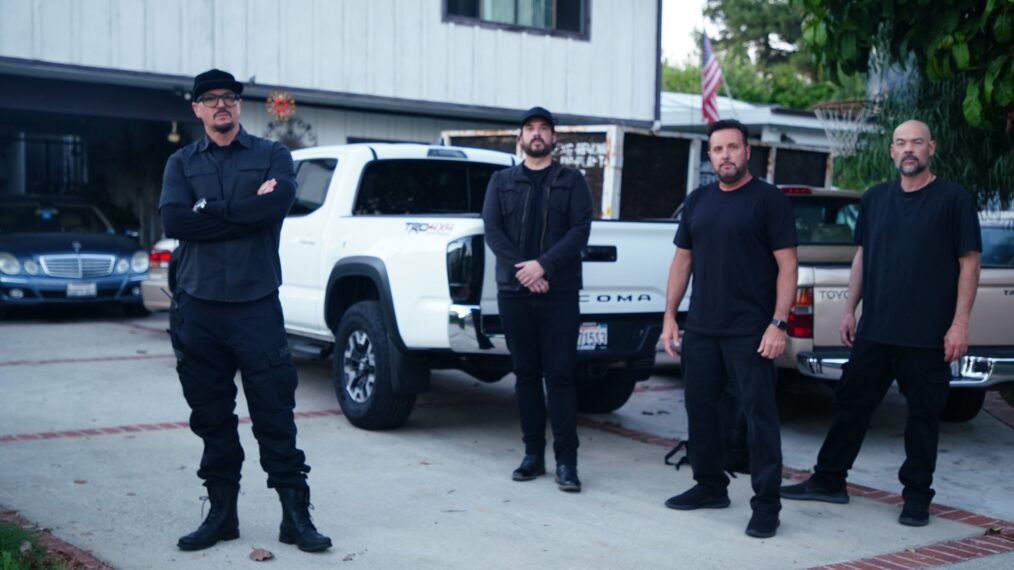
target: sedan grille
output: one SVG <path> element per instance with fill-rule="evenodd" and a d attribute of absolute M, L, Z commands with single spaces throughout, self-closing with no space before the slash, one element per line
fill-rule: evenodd
<path fill-rule="evenodd" d="M 39 257 L 44 274 L 54 277 L 63 278 L 95 278 L 107 276 L 112 273 L 116 258 L 110 255 L 51 255 Z"/>

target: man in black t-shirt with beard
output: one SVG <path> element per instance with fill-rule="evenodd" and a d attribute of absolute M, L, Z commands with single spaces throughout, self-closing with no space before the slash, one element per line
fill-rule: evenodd
<path fill-rule="evenodd" d="M 675 241 L 677 248 L 670 268 L 662 337 L 663 346 L 670 356 L 681 350 L 689 436 L 688 453 L 696 486 L 666 501 L 666 507 L 681 510 L 729 507 L 727 489 L 729 481 L 722 464 L 722 440 L 719 406 L 725 383 L 730 383 L 745 412 L 751 477 L 754 494 L 751 503 L 753 513 L 745 532 L 755 538 L 773 537 L 779 524 L 781 471 L 780 430 L 775 398 L 776 372 L 773 360 L 784 351 L 788 312 L 795 293 L 797 276 L 796 235 L 792 205 L 780 190 L 767 182 L 752 177 L 747 168 L 750 151 L 747 128 L 734 119 L 714 122 L 709 129 L 709 156 L 719 182 L 700 187 L 687 196 Z M 675 311 L 684 294 L 691 274 L 695 280 L 681 349 Z"/>
<path fill-rule="evenodd" d="M 846 477 L 858 454 L 872 414 L 896 378 L 908 404 L 908 415 L 905 433 L 906 459 L 899 471 L 905 501 L 898 522 L 912 527 L 929 524 L 928 508 L 935 493 L 931 487 L 936 462 L 940 414 L 946 403 L 951 375 L 948 363 L 958 359 L 967 350 L 969 318 L 978 284 L 981 246 L 981 237 L 975 204 L 970 194 L 957 185 L 937 178 L 928 168 L 936 148 L 927 125 L 911 119 L 896 128 L 889 152 L 902 179 L 875 185 L 864 194 L 855 231 L 855 243 L 860 246 L 852 264 L 847 304 L 840 330 L 841 341 L 853 349 L 836 392 L 838 411 L 818 456 L 813 476 L 808 481 L 781 488 L 782 498 L 847 503 Z M 862 299 L 863 313 L 857 330 L 854 312 Z"/>

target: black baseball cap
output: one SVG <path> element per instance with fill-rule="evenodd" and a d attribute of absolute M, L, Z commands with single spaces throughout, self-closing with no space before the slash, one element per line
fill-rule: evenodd
<path fill-rule="evenodd" d="M 541 118 L 547 121 L 551 126 L 555 128 L 555 121 L 551 112 L 540 106 L 536 106 L 526 111 L 522 117 L 520 124 L 522 127 L 530 120 L 534 118 Z"/>
<path fill-rule="evenodd" d="M 200 74 L 195 77 L 192 92 L 192 100 L 196 101 L 201 95 L 208 91 L 216 89 L 227 89 L 232 91 L 238 95 L 242 94 L 243 88 L 243 84 L 237 81 L 232 74 L 218 69 L 211 69 Z"/>

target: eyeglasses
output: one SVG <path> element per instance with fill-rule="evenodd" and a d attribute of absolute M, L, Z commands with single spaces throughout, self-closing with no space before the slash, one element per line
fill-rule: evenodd
<path fill-rule="evenodd" d="M 240 97 L 233 93 L 226 93 L 221 95 L 209 94 L 201 96 L 198 100 L 205 106 L 210 108 L 214 108 L 218 106 L 218 101 L 221 100 L 227 108 L 235 106 L 240 99 Z"/>

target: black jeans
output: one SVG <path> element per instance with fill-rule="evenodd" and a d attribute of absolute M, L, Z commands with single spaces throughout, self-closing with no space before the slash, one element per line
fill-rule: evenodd
<path fill-rule="evenodd" d="M 293 415 L 295 404 L 294 395 L 298 380 L 287 343 L 280 304 L 276 293 L 255 301 L 234 303 L 210 302 L 193 297 L 178 289 L 171 310 L 170 332 L 177 359 L 177 368 L 184 395 L 191 409 L 190 428 L 203 440 L 204 449 L 198 473 L 207 486 L 239 484 L 244 453 L 237 432 L 238 420 L 235 411 L 237 391 L 235 375 L 240 370 L 252 424 L 252 430 L 258 442 L 261 466 L 268 475 L 268 487 L 305 487 L 308 469 L 303 452 L 296 447 L 296 428 Z"/>
<path fill-rule="evenodd" d="M 751 500 L 751 507 L 756 511 L 778 513 L 781 507 L 779 493 L 782 476 L 782 463 L 779 418 L 775 399 L 777 379 L 774 362 L 757 354 L 761 335 L 720 337 L 685 332 L 681 357 L 685 386 L 685 401 L 688 419 L 689 456 L 695 481 L 717 494 L 725 494 L 729 481 L 723 467 L 723 438 L 720 408 L 725 383 L 730 382 L 746 417 L 751 480 L 755 495 Z"/>
<path fill-rule="evenodd" d="M 519 296 L 502 294 L 498 297 L 500 317 L 511 353 L 516 379 L 516 392 L 526 454 L 543 455 L 546 446 L 545 433 L 548 394 L 548 415 L 552 425 L 554 440 L 553 446 L 557 464 L 576 466 L 578 442 L 576 427 L 576 399 L 575 376 L 578 331 L 580 322 L 577 290 Z M 546 394 L 543 390 L 543 376 L 546 384 Z"/>
<path fill-rule="evenodd" d="M 928 506 L 935 493 L 931 488 L 936 462 L 941 412 L 946 404 L 951 373 L 942 348 L 932 349 L 886 345 L 857 338 L 836 390 L 837 413 L 819 453 L 813 476 L 816 482 L 831 490 L 844 489 L 848 471 L 852 467 L 862 445 L 871 417 L 895 378 L 907 402 L 908 412 L 904 438 L 906 458 L 899 471 L 905 500 Z"/>

